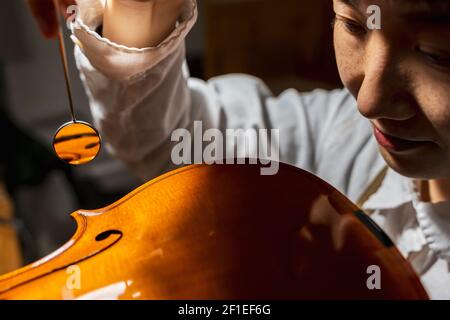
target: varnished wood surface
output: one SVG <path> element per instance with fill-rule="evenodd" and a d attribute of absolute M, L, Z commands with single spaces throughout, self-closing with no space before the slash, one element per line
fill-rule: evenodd
<path fill-rule="evenodd" d="M 79 122 L 70 122 L 65 124 L 60 128 L 58 130 L 54 138 L 53 145 L 56 155 L 64 162 L 74 165 L 78 165 L 87 163 L 93 160 L 99 153 L 101 146 L 101 140 L 99 134 L 93 127 L 86 123 L 77 121 Z"/>
<path fill-rule="evenodd" d="M 92 211 L 79 210 L 73 214 L 78 224 L 77 232 L 67 244 L 49 257 L 0 278 L 0 299 L 314 299 L 318 298 L 353 299 L 427 299 L 426 294 L 413 270 L 394 247 L 385 247 L 353 214 L 358 208 L 323 181 L 297 168 L 281 164 L 279 174 L 272 176 L 260 176 L 260 165 L 195 165 L 172 172 L 151 181 L 117 202 L 103 209 Z M 382 272 L 382 290 L 368 290 L 366 284 L 368 265 L 380 265 Z M 80 288 L 73 288 L 70 267 L 74 265 L 79 271 Z"/>
<path fill-rule="evenodd" d="M 14 216 L 13 207 L 11 200 L 8 195 L 3 184 L 0 182 L 0 220 L 4 221 L 4 224 L 0 223 L 0 275 L 15 270 L 21 266 L 22 260 L 21 252 L 16 230 L 12 226 L 11 222 Z"/>

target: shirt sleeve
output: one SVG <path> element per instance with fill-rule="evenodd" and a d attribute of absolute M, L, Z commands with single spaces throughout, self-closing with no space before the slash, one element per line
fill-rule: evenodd
<path fill-rule="evenodd" d="M 185 52 L 184 39 L 196 21 L 197 9 L 195 0 L 186 0 L 185 4 L 175 30 L 157 47 L 141 48 L 130 48 L 114 43 L 96 32 L 103 21 L 103 7 L 100 1 L 92 0 L 78 0 L 79 8 L 77 18 L 72 27 L 72 39 L 75 44 L 75 56 L 81 79 L 88 97 L 95 125 L 99 130 L 108 150 L 131 167 L 143 179 L 151 178 L 169 169 L 170 143 L 170 133 L 176 128 L 187 125 L 191 103 L 191 94 L 183 68 Z"/>

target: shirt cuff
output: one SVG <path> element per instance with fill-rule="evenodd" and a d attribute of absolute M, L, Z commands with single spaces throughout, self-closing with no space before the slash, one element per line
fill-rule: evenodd
<path fill-rule="evenodd" d="M 112 42 L 108 39 L 101 36 L 96 32 L 97 28 L 102 24 L 104 9 L 103 1 L 97 0 L 78 0 L 79 9 L 78 14 L 72 26 L 72 34 L 71 38 L 89 60 L 93 67 L 108 77 L 114 78 L 120 80 L 129 80 L 143 76 L 148 71 L 181 46 L 186 36 L 194 24 L 197 18 L 197 5 L 195 0 L 186 0 L 176 27 L 172 33 L 156 47 L 138 48 L 132 48 Z"/>

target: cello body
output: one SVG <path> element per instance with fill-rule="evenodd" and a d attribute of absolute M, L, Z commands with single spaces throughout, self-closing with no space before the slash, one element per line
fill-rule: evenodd
<path fill-rule="evenodd" d="M 149 182 L 110 206 L 95 211 L 79 210 L 72 214 L 78 227 L 72 238 L 59 250 L 32 264 L 0 277 L 0 299 L 428 299 L 427 295 L 413 269 L 384 234 L 353 204 L 335 189 L 315 176 L 300 169 L 281 163 L 278 174 L 271 176 L 260 176 L 260 165 L 194 165 L 168 173 Z M 378 266 L 381 273 L 381 290 L 368 288 L 369 266 Z"/>

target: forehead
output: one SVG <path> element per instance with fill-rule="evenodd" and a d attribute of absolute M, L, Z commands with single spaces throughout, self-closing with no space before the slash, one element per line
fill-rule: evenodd
<path fill-rule="evenodd" d="M 400 18 L 406 18 L 412 22 L 426 22 L 438 24 L 450 24 L 450 0 L 336 0 L 338 1 L 356 8 L 362 8 L 374 4 L 378 4 L 383 8 L 389 10 L 391 14 L 399 17 Z"/>
<path fill-rule="evenodd" d="M 380 0 L 376 1 L 358 0 L 337 0 L 339 1 L 355 7 L 363 5 L 366 3 L 370 5 L 371 4 L 377 4 L 373 2 L 377 2 L 393 9 L 407 11 L 443 11 L 450 11 L 450 0 Z"/>
<path fill-rule="evenodd" d="M 449 19 L 450 9 L 450 0 L 384 0 L 388 6 L 396 12 L 400 13 L 409 14 L 432 14 L 430 15 L 445 14 Z"/>

